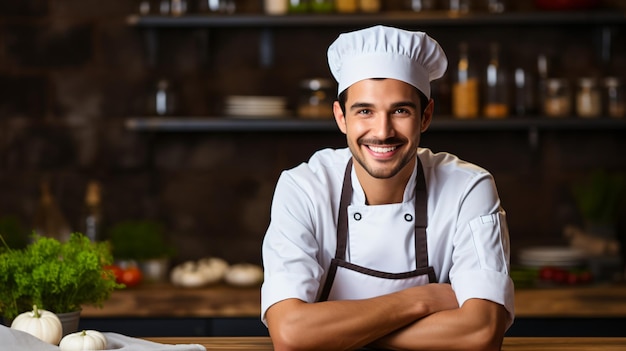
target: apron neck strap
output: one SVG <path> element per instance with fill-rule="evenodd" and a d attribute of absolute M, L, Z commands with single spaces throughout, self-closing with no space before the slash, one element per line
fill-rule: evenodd
<path fill-rule="evenodd" d="M 348 206 L 351 202 L 352 195 L 353 193 L 352 188 L 351 173 L 353 161 L 352 156 L 347 165 L 345 170 L 338 217 L 337 230 L 337 244 L 335 258 L 345 260 L 345 257 L 347 245 L 348 221 L 347 210 Z"/>

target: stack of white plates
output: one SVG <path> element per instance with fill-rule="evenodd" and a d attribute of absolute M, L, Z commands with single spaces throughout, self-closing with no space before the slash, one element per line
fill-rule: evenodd
<path fill-rule="evenodd" d="M 236 117 L 254 118 L 283 117 L 287 115 L 286 104 L 286 98 L 279 96 L 250 96 L 232 95 L 225 98 L 225 114 Z"/>
<path fill-rule="evenodd" d="M 565 246 L 561 247 L 556 246 L 552 247 L 547 246 L 545 247 L 534 247 L 521 250 L 519 254 L 519 260 L 521 265 L 532 267 L 544 267 L 548 266 L 555 267 L 568 268 L 580 266 L 585 263 L 587 256 L 582 250 Z"/>

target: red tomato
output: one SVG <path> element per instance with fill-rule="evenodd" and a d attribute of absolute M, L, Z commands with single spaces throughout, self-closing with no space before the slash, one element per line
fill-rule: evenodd
<path fill-rule="evenodd" d="M 547 266 L 546 267 L 542 267 L 539 272 L 539 276 L 541 280 L 546 281 L 553 281 L 555 277 L 558 268 Z"/>
<path fill-rule="evenodd" d="M 579 275 L 575 272 L 567 272 L 566 275 L 566 283 L 570 285 L 576 285 L 580 282 Z"/>
<path fill-rule="evenodd" d="M 115 265 L 107 265 L 109 266 L 105 266 L 104 269 L 111 271 L 113 274 L 117 283 L 120 283 L 122 277 L 123 271 L 119 266 Z"/>
<path fill-rule="evenodd" d="M 140 269 L 138 267 L 134 266 L 130 266 L 123 270 L 120 280 L 120 283 L 124 284 L 128 287 L 136 286 L 137 285 L 141 282 L 142 278 L 142 273 Z"/>
<path fill-rule="evenodd" d="M 569 275 L 570 275 L 568 272 L 562 269 L 556 269 L 554 272 L 554 274 L 553 281 L 560 284 L 566 283 Z"/>

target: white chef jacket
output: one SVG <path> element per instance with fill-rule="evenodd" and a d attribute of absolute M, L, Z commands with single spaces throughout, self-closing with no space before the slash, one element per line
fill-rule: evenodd
<path fill-rule="evenodd" d="M 424 169 L 428 198 L 428 216 L 427 239 L 429 265 L 433 267 L 439 283 L 451 283 L 460 305 L 470 298 L 486 299 L 502 305 L 507 309 L 512 324 L 514 313 L 514 287 L 508 274 L 510 258 L 509 237 L 504 211 L 501 207 L 493 177 L 485 170 L 448 153 L 435 153 L 425 148 L 419 148 L 418 153 Z M 345 167 L 351 155 L 349 149 L 321 149 L 313 155 L 308 162 L 282 173 L 277 183 L 271 209 L 271 220 L 264 239 L 262 250 L 265 276 L 261 291 L 261 317 L 264 324 L 267 308 L 284 299 L 295 298 L 308 302 L 316 302 L 326 278 L 326 273 L 336 249 L 338 211 Z M 351 261 L 349 244 L 347 250 L 347 260 L 357 264 L 367 264 L 368 268 L 399 272 L 415 269 L 414 249 L 413 243 L 398 243 L 387 256 L 365 262 Z M 351 204 L 365 205 L 365 196 L 353 168 L 351 176 L 354 190 Z M 416 166 L 404 192 L 403 203 L 409 203 L 412 209 L 417 168 Z M 398 254 L 410 256 L 396 267 L 389 267 L 389 258 Z"/>

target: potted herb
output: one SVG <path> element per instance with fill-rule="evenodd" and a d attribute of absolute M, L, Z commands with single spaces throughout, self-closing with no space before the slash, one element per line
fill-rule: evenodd
<path fill-rule="evenodd" d="M 139 266 L 145 279 L 149 281 L 162 281 L 166 277 L 170 259 L 175 253 L 173 246 L 168 242 L 163 225 L 158 222 L 147 220 L 131 220 L 117 223 L 108 231 L 108 237 L 111 243 L 113 255 L 116 260 L 131 262 L 136 262 Z"/>
<path fill-rule="evenodd" d="M 22 312 L 31 310 L 33 305 L 58 314 L 73 313 L 78 318 L 82 305 L 93 305 L 101 307 L 115 289 L 123 286 L 116 283 L 112 272 L 104 267 L 112 263 L 112 256 L 108 242 L 93 242 L 81 233 L 73 233 L 68 241 L 62 243 L 56 239 L 33 234 L 32 242 L 22 249 L 11 249 L 0 235 L 3 248 L 0 252 L 0 315 L 9 321 Z"/>

